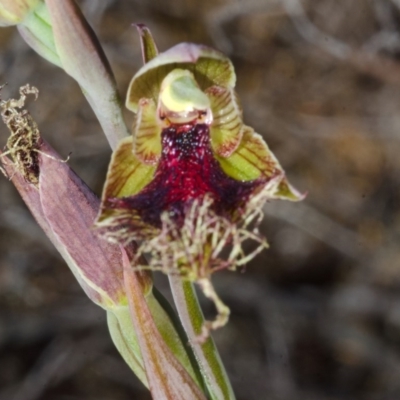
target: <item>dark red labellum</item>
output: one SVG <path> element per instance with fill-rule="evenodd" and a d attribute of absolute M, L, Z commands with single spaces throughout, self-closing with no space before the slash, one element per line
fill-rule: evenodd
<path fill-rule="evenodd" d="M 171 217 L 179 223 L 183 220 L 186 208 L 195 199 L 203 198 L 206 194 L 210 194 L 214 200 L 213 207 L 218 214 L 228 217 L 236 209 L 244 204 L 252 192 L 260 185 L 264 183 L 262 179 L 246 182 L 238 181 L 226 175 L 213 155 L 210 143 L 209 126 L 205 124 L 197 124 L 184 126 L 174 125 L 162 130 L 162 155 L 153 180 L 136 195 L 123 198 L 112 198 L 108 200 L 108 208 L 136 210 L 143 221 L 157 227 L 161 226 L 160 216 L 163 211 L 169 211 Z"/>

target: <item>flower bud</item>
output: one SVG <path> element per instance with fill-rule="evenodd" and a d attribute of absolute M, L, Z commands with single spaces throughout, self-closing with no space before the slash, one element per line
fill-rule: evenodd
<path fill-rule="evenodd" d="M 35 9 L 38 4 L 42 0 L 0 0 L 0 26 L 7 26 L 16 25 L 22 22 L 29 13 Z"/>

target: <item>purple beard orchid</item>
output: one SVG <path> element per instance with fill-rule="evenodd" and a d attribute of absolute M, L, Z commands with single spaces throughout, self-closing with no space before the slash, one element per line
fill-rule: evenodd
<path fill-rule="evenodd" d="M 159 55 L 148 29 L 141 39 L 145 63 L 131 81 L 126 100 L 127 107 L 136 114 L 132 130 L 132 136 L 121 141 L 113 154 L 103 192 L 101 208 L 95 226 L 108 241 L 124 244 L 134 241 L 142 241 L 137 258 L 146 252 L 151 255 L 149 265 L 137 267 L 159 270 L 199 283 L 205 294 L 215 302 L 219 315 L 203 329 L 202 341 L 207 336 L 208 330 L 224 325 L 230 312 L 216 294 L 210 282 L 211 273 L 221 269 L 233 269 L 246 263 L 268 245 L 256 228 L 262 216 L 261 207 L 267 199 L 301 200 L 303 196 L 290 185 L 281 166 L 260 136 L 243 123 L 240 105 L 234 89 L 236 78 L 231 61 L 219 52 L 208 47 L 187 43 L 180 44 Z M 249 239 L 255 240 L 259 245 L 249 255 L 243 252 L 242 243 Z"/>
<path fill-rule="evenodd" d="M 261 137 L 242 122 L 242 113 L 234 90 L 235 76 L 231 62 L 220 53 L 204 46 L 183 43 L 151 59 L 133 78 L 128 92 L 127 107 L 136 113 L 132 137 L 121 141 L 112 158 L 103 194 L 102 205 L 96 224 L 106 237 L 122 242 L 153 237 L 161 227 L 161 215 L 166 212 L 179 226 L 183 224 L 187 209 L 194 201 L 209 196 L 213 201 L 212 209 L 219 215 L 236 223 L 242 219 L 253 196 L 263 192 L 266 199 L 280 198 L 298 201 L 303 196 L 290 186 L 280 165 Z M 146 45 L 156 46 L 151 42 Z"/>

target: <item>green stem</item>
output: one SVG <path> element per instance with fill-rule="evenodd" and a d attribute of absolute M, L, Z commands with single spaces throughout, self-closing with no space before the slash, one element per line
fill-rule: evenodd
<path fill-rule="evenodd" d="M 156 287 L 153 287 L 152 293 L 154 297 L 158 302 L 165 312 L 169 317 L 177 333 L 178 334 L 185 349 L 194 371 L 196 380 L 203 390 L 204 391 L 206 390 L 206 386 L 203 377 L 201 373 L 195 356 L 191 347 L 189 346 L 188 339 L 184 330 L 181 322 L 178 316 L 172 306 Z"/>
<path fill-rule="evenodd" d="M 235 398 L 230 382 L 212 337 L 209 337 L 204 343 L 200 344 L 198 338 L 201 334 L 204 321 L 204 317 L 201 309 L 192 283 L 187 281 L 183 281 L 179 276 L 169 275 L 170 284 L 175 304 L 182 324 L 185 330 L 208 389 L 212 400 L 234 400 Z"/>

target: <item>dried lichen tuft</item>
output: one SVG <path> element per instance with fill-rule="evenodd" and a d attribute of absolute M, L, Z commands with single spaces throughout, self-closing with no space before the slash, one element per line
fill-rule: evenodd
<path fill-rule="evenodd" d="M 1 117 L 8 128 L 11 134 L 6 144 L 7 150 L 1 154 L 2 158 L 7 155 L 11 157 L 15 170 L 22 174 L 27 181 L 37 186 L 39 181 L 39 149 L 41 141 L 39 129 L 36 123 L 27 110 L 23 109 L 28 94 L 34 95 L 36 101 L 39 93 L 38 89 L 28 84 L 20 88 L 20 99 L 0 100 Z M 4 170 L 1 171 L 6 175 Z"/>

